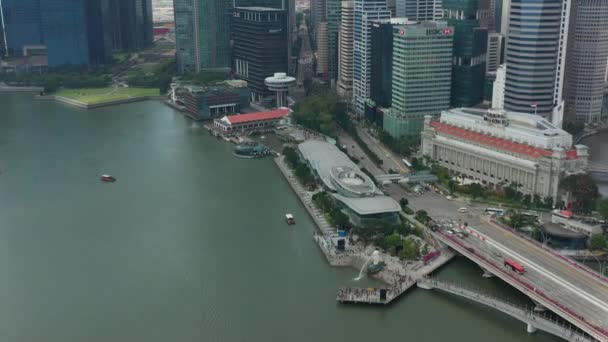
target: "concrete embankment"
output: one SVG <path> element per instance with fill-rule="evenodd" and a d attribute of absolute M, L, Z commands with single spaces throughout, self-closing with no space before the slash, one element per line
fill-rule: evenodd
<path fill-rule="evenodd" d="M 374 289 L 373 293 L 357 289 L 341 288 L 338 292 L 337 300 L 344 303 L 388 304 L 416 284 L 417 280 L 428 275 L 452 259 L 456 254 L 448 249 L 442 249 L 437 257 L 426 264 L 420 261 L 407 264 L 395 257 L 385 254 L 381 256 L 386 265 L 383 270 L 371 276 L 376 279 L 381 281 L 386 285 L 387 293 L 386 298 L 382 299 L 380 295 L 380 289 Z M 339 252 L 335 247 L 338 236 L 336 230 L 328 223 L 323 214 L 312 202 L 312 196 L 315 192 L 306 191 L 299 183 L 295 176 L 284 161 L 281 155 L 274 159 L 275 163 L 296 194 L 319 229 L 320 233 L 315 233 L 313 237 L 329 264 L 335 267 L 351 267 L 359 270 L 363 268 L 366 261 L 374 250 L 374 246 L 365 246 L 361 244 L 355 244 L 347 243 L 345 250 Z"/>
<path fill-rule="evenodd" d="M 45 90 L 43 87 L 31 87 L 27 86 L 23 87 L 17 86 L 12 86 L 0 85 L 0 93 L 3 92 L 37 92 L 39 93 Z"/>
<path fill-rule="evenodd" d="M 143 101 L 150 100 L 162 100 L 166 98 L 163 96 L 146 96 L 136 97 L 125 99 L 105 102 L 93 104 L 88 104 L 72 99 L 67 98 L 62 96 L 52 95 L 46 95 L 44 96 L 35 96 L 35 100 L 52 100 L 56 101 L 73 106 L 85 109 L 91 109 L 104 107 L 125 104 Z"/>

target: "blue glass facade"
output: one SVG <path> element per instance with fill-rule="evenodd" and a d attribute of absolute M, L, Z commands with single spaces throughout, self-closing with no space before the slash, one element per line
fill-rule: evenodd
<path fill-rule="evenodd" d="M 8 49 L 8 55 L 22 55 L 22 46 L 31 45 L 39 45 L 43 43 L 40 21 L 40 0 L 2 0 L 2 11 L 6 41 L 2 41 Z"/>
<path fill-rule="evenodd" d="M 42 30 L 45 42 L 47 46 L 48 60 L 49 67 L 54 67 L 66 65 L 88 65 L 90 61 L 86 19 L 85 0 L 45 0 L 41 2 L 42 24 Z"/>

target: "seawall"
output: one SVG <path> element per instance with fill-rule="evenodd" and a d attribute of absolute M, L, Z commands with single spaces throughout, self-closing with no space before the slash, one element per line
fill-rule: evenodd
<path fill-rule="evenodd" d="M 144 96 L 125 99 L 105 102 L 93 104 L 88 104 L 61 96 L 53 95 L 46 95 L 44 96 L 35 96 L 35 100 L 52 100 L 56 101 L 73 106 L 85 109 L 92 109 L 111 106 L 131 103 L 149 100 L 161 100 L 165 99 L 165 96 Z"/>

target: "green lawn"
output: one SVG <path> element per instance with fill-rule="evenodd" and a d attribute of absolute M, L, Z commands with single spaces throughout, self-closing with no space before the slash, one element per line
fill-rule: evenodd
<path fill-rule="evenodd" d="M 159 90 L 155 88 L 86 88 L 68 89 L 62 88 L 52 95 L 61 96 L 88 104 L 95 104 L 132 98 L 146 96 L 159 96 Z"/>

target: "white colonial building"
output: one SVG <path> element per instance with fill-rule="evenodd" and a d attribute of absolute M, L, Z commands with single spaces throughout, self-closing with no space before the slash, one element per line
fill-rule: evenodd
<path fill-rule="evenodd" d="M 440 119 L 433 119 L 429 116 L 425 117 L 424 130 L 422 136 L 422 152 L 443 166 L 461 176 L 476 180 L 488 186 L 502 186 L 516 183 L 520 185 L 519 190 L 525 194 L 537 194 L 543 197 L 550 196 L 557 199 L 560 178 L 569 174 L 585 172 L 588 161 L 588 147 L 580 145 L 573 146 L 571 135 L 539 116 L 505 111 L 501 109 L 489 109 L 456 108 L 442 112 Z"/>

